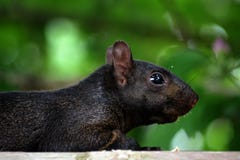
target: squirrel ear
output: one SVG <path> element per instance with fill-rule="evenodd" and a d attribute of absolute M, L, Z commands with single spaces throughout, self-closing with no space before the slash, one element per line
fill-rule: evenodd
<path fill-rule="evenodd" d="M 106 52 L 106 63 L 112 65 L 113 63 L 113 56 L 112 51 L 113 53 L 113 47 L 109 47 Z"/>
<path fill-rule="evenodd" d="M 117 81 L 118 84 L 123 87 L 127 84 L 127 78 L 129 75 L 132 69 L 133 65 L 133 63 L 131 51 L 127 44 L 125 42 L 121 41 L 118 41 L 114 43 L 112 50 L 112 62 L 114 66 L 114 71 L 115 77 Z"/>

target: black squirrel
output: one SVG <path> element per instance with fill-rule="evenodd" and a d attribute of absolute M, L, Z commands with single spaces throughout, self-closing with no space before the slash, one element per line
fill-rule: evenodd
<path fill-rule="evenodd" d="M 135 140 L 124 135 L 134 127 L 156 123 L 160 124 L 174 122 L 178 117 L 187 113 L 198 102 L 198 96 L 188 85 L 165 69 L 146 62 L 133 60 L 130 48 L 124 41 L 116 41 L 114 45 L 107 50 L 107 63 L 76 85 L 66 88 L 50 91 L 16 92 L 0 92 L 0 151 L 92 151 L 103 150 L 120 149 L 143 150 Z"/>

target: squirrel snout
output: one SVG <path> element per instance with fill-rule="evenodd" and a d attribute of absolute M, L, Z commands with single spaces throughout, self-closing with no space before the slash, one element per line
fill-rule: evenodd
<path fill-rule="evenodd" d="M 199 99 L 199 97 L 195 92 L 192 97 L 192 100 L 190 106 L 193 107 L 195 106 Z"/>

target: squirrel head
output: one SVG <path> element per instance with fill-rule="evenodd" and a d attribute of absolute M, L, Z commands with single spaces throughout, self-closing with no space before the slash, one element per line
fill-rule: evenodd
<path fill-rule="evenodd" d="M 198 96 L 191 88 L 191 87 L 164 68 L 154 65 L 150 63 L 141 61 L 133 60 L 130 48 L 125 42 L 121 41 L 116 41 L 112 47 L 108 48 L 107 53 L 107 63 L 113 66 L 113 73 L 119 93 L 122 102 L 125 104 L 123 109 L 125 109 L 127 113 L 134 113 L 139 114 L 139 119 L 144 119 L 144 124 L 159 123 L 167 123 L 175 121 L 178 117 L 185 114 L 192 109 L 198 100 Z"/>

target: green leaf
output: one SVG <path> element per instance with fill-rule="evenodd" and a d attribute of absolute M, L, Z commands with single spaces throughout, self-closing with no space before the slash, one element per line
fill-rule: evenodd
<path fill-rule="evenodd" d="M 233 126 L 230 120 L 221 118 L 219 119 L 217 119 L 211 122 L 207 129 L 206 136 L 206 142 L 209 149 L 214 150 L 227 150 L 234 133 Z"/>

